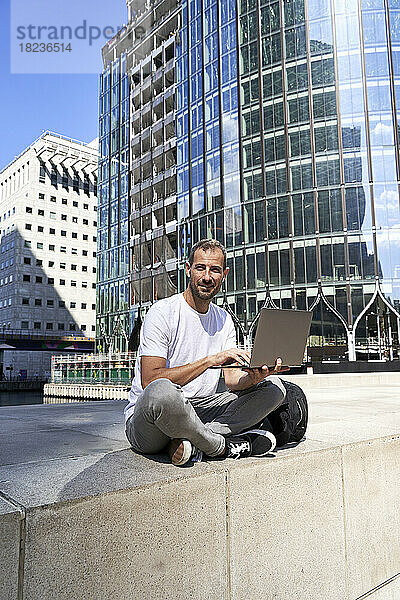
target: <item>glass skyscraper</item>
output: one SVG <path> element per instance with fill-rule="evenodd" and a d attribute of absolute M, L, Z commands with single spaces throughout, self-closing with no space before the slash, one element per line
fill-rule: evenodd
<path fill-rule="evenodd" d="M 129 75 L 126 68 L 126 55 L 123 54 L 108 64 L 100 79 L 100 96 L 99 145 L 100 149 L 99 172 L 98 205 L 98 269 L 96 319 L 97 350 L 103 352 L 109 349 L 110 343 L 113 350 L 126 348 L 129 327 L 130 287 L 129 234 L 129 200 L 128 189 L 129 167 Z"/>
<path fill-rule="evenodd" d="M 399 354 L 400 266 L 399 190 L 400 174 L 398 111 L 400 100 L 400 3 L 390 0 L 183 0 L 179 4 L 161 0 L 135 14 L 129 2 L 131 21 L 116 43 L 123 45 L 130 84 L 130 172 L 131 270 L 130 323 L 156 299 L 186 288 L 184 266 L 190 246 L 202 237 L 215 237 L 226 245 L 230 270 L 225 293 L 216 299 L 235 314 L 239 337 L 251 338 L 262 305 L 314 310 L 309 352 L 315 356 L 346 356 L 350 358 L 397 358 Z M 112 174 L 103 179 L 111 188 Z M 111 223 L 104 225 L 110 239 Z"/>

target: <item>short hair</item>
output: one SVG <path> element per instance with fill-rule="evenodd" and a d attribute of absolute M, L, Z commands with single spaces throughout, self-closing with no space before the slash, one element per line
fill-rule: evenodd
<path fill-rule="evenodd" d="M 223 254 L 224 260 L 223 265 L 223 269 L 226 270 L 227 255 L 225 247 L 217 240 L 213 239 L 202 239 L 192 246 L 188 259 L 189 266 L 192 266 L 194 261 L 194 255 L 197 250 L 201 249 L 205 251 L 210 250 L 220 250 Z"/>

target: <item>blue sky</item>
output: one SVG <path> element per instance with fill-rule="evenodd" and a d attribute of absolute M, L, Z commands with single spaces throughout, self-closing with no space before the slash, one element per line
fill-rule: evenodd
<path fill-rule="evenodd" d="M 77 139 L 88 142 L 98 135 L 98 75 L 92 74 L 67 75 L 17 74 L 10 74 L 10 0 L 0 0 L 0 21 L 1 25 L 0 46 L 0 79 L 1 83 L 0 106 L 0 122 L 2 135 L 0 137 L 0 170 L 41 134 L 43 130 L 50 130 Z M 97 0 L 97 15 L 109 14 L 112 8 L 112 23 L 126 23 L 126 0 Z"/>

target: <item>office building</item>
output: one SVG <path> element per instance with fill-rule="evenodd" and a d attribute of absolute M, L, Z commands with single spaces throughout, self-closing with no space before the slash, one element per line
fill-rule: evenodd
<path fill-rule="evenodd" d="M 400 280 L 399 195 L 400 167 L 398 118 L 400 57 L 399 12 L 393 3 L 380 1 L 307 0 L 183 0 L 178 4 L 165 0 L 144 5 L 138 12 L 128 0 L 129 24 L 103 50 L 102 102 L 106 96 L 112 109 L 101 113 L 101 163 L 108 166 L 100 175 L 101 201 L 112 220 L 112 204 L 116 199 L 112 181 L 113 139 L 123 139 L 129 155 L 128 200 L 131 253 L 131 294 L 124 313 L 130 313 L 130 331 L 137 315 L 157 299 L 186 287 L 184 266 L 190 246 L 200 238 L 214 236 L 227 246 L 229 271 L 225 301 L 235 315 L 240 337 L 250 337 L 262 305 L 314 310 L 311 338 L 315 355 L 392 359 L 399 356 Z M 129 110 L 119 122 L 112 106 L 116 77 L 122 68 L 129 83 Z M 102 273 L 104 300 L 99 313 L 99 321 L 112 318 L 118 277 L 110 278 L 111 261 Z M 108 257 L 116 250 L 106 244 L 100 252 Z M 112 227 L 103 222 L 105 236 L 112 237 Z M 104 114 L 108 115 L 109 128 L 104 128 Z"/>
<path fill-rule="evenodd" d="M 98 143 L 86 144 L 46 131 L 30 146 L 0 172 L 0 331 L 21 339 L 63 340 L 73 346 L 73 340 L 95 340 L 97 200 Z M 5 350 L 4 364 L 12 363 L 14 374 L 22 370 L 29 371 L 27 376 L 50 371 L 50 352 L 37 352 Z M 57 348 L 57 344 L 49 347 Z"/>

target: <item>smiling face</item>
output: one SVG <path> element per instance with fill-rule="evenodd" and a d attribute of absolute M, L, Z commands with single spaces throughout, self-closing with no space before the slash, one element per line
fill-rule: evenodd
<path fill-rule="evenodd" d="M 186 272 L 189 279 L 189 287 L 193 297 L 203 301 L 210 301 L 219 292 L 224 278 L 227 274 L 229 270 L 227 267 L 224 271 L 224 256 L 222 251 L 218 249 L 214 250 L 204 250 L 200 248 L 194 253 L 193 265 L 186 264 Z"/>

